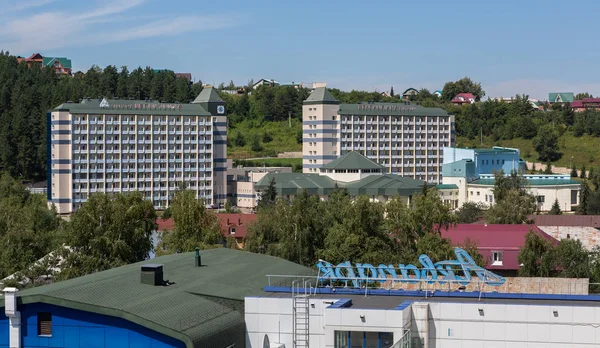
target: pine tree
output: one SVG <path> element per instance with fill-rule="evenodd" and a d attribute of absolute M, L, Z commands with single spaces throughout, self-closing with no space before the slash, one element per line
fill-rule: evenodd
<path fill-rule="evenodd" d="M 578 174 L 576 166 L 577 165 L 573 165 L 572 167 L 570 176 L 573 178 L 577 178 L 578 176 Z"/>
<path fill-rule="evenodd" d="M 546 174 L 552 174 L 552 167 L 550 162 L 548 162 L 547 161 L 546 166 L 543 173 Z"/>
<path fill-rule="evenodd" d="M 580 215 L 587 215 L 587 205 L 590 192 L 589 193 L 589 188 L 586 181 L 581 182 L 580 197 L 580 203 L 577 209 L 577 214 Z"/>
<path fill-rule="evenodd" d="M 394 97 L 394 90 L 393 86 L 391 86 L 390 93 L 390 97 Z"/>
<path fill-rule="evenodd" d="M 561 212 L 560 205 L 558 199 L 555 199 L 554 203 L 553 204 L 551 209 L 548 214 L 551 215 L 562 215 L 562 210 Z"/>
<path fill-rule="evenodd" d="M 585 164 L 583 164 L 581 169 L 580 178 L 585 179 L 586 179 L 587 175 L 586 174 L 586 169 Z"/>

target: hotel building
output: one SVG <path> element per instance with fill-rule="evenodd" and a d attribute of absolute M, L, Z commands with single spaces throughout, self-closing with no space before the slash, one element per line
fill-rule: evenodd
<path fill-rule="evenodd" d="M 322 166 L 351 151 L 357 151 L 386 168 L 387 172 L 434 183 L 441 183 L 441 166 L 443 162 L 443 147 L 454 146 L 454 116 L 439 108 L 428 108 L 408 102 L 386 103 L 340 104 L 324 86 L 315 89 L 303 103 L 303 173 L 317 173 Z"/>
<path fill-rule="evenodd" d="M 139 191 L 159 209 L 168 208 L 170 198 L 182 185 L 197 192 L 197 198 L 204 198 L 207 205 L 220 205 L 226 201 L 226 114 L 225 103 L 213 88 L 205 88 L 191 104 L 167 104 L 156 101 L 116 100 L 97 100 L 86 99 L 78 103 L 65 103 L 48 112 L 48 170 L 48 201 L 55 205 L 59 214 L 68 214 L 76 210 L 95 192 L 115 193 Z"/>

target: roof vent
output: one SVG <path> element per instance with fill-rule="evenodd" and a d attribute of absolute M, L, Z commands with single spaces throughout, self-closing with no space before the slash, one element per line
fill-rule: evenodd
<path fill-rule="evenodd" d="M 141 266 L 141 283 L 156 286 L 163 285 L 163 265 L 159 264 L 147 264 Z"/>

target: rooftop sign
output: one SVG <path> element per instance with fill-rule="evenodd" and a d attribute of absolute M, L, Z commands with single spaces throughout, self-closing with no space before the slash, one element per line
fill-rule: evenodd
<path fill-rule="evenodd" d="M 414 111 L 417 109 L 414 107 L 409 107 L 397 105 L 393 105 L 371 104 L 358 104 L 358 110 L 373 111 Z"/>
<path fill-rule="evenodd" d="M 461 285 L 468 285 L 472 280 L 472 272 L 476 275 L 482 283 L 493 286 L 500 286 L 506 282 L 504 278 L 478 266 L 469 254 L 461 248 L 454 249 L 457 260 L 439 261 L 434 264 L 427 255 L 423 254 L 418 258 L 423 268 L 412 265 L 399 264 L 396 268 L 394 264 L 382 264 L 375 266 L 368 264 L 357 263 L 353 265 L 349 260 L 334 266 L 328 262 L 318 262 L 319 280 L 346 281 L 352 281 L 354 287 L 359 287 L 359 282 L 377 282 L 396 281 L 410 283 L 415 283 L 422 281 L 429 283 L 457 283 Z"/>
<path fill-rule="evenodd" d="M 170 104 L 148 103 L 122 104 L 115 104 L 109 105 L 105 98 L 100 104 L 100 108 L 108 109 L 135 110 L 178 110 L 182 109 L 182 104 Z"/>

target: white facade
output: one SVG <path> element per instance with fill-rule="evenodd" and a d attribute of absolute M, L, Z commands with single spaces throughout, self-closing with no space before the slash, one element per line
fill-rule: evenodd
<path fill-rule="evenodd" d="M 198 198 L 204 198 L 207 204 L 224 204 L 226 196 L 226 116 L 213 116 L 199 106 L 188 104 L 178 116 L 173 110 L 181 110 L 179 104 L 165 104 L 140 101 L 103 101 L 104 106 L 95 101 L 87 101 L 90 105 L 80 104 L 63 104 L 48 116 L 49 138 L 48 198 L 50 203 L 56 205 L 59 214 L 68 214 L 76 210 L 95 192 L 115 193 L 139 191 L 147 199 L 152 200 L 156 209 L 163 209 L 169 206 L 170 196 L 183 185 L 196 192 Z M 217 109 L 224 114 L 224 109 Z"/>
<path fill-rule="evenodd" d="M 317 173 L 320 167 L 351 151 L 356 151 L 387 168 L 387 172 L 439 184 L 442 178 L 443 147 L 454 146 L 454 116 L 440 109 L 423 107 L 415 104 L 401 103 L 339 104 L 324 88 L 315 90 L 303 104 L 303 173 Z M 319 102 L 319 96 L 324 98 Z"/>
<path fill-rule="evenodd" d="M 600 302 L 595 298 L 572 301 L 557 299 L 539 299 L 521 300 L 516 297 L 499 300 L 473 298 L 463 303 L 459 298 L 410 299 L 403 296 L 371 296 L 361 299 L 358 305 L 352 305 L 348 308 L 331 308 L 332 304 L 349 296 L 340 295 L 336 298 L 309 297 L 309 327 L 310 347 L 346 347 L 348 343 L 339 338 L 350 331 L 355 339 L 350 343 L 352 347 L 377 347 L 377 333 L 391 333 L 395 344 L 407 332 L 413 347 L 434 348 L 476 347 L 487 348 L 548 348 L 587 348 L 600 346 Z M 265 335 L 267 335 L 272 347 L 293 347 L 293 325 L 294 321 L 292 298 L 265 297 L 261 298 L 246 298 L 245 315 L 247 330 L 247 348 L 262 348 Z M 387 307 L 380 305 L 382 301 L 391 304 Z M 337 330 L 338 342 L 335 346 Z M 390 347 L 382 342 L 382 347 Z"/>

